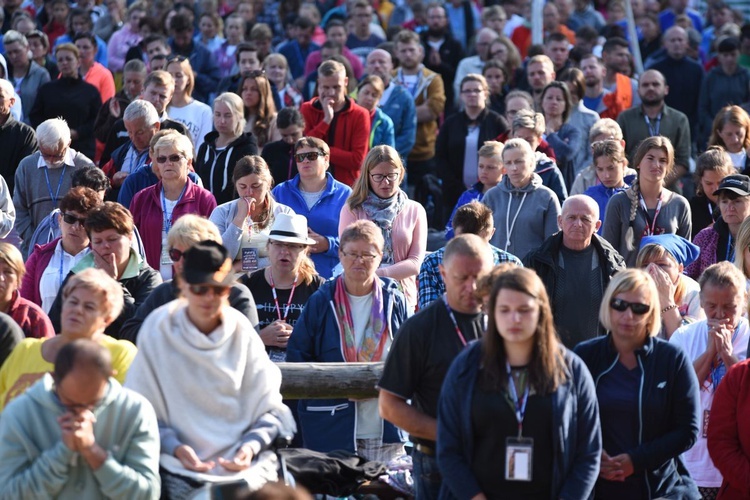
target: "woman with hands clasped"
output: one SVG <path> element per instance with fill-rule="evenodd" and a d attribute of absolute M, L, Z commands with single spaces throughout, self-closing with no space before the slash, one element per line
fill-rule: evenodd
<path fill-rule="evenodd" d="M 242 157 L 233 168 L 232 181 L 240 198 L 225 203 L 215 208 L 211 214 L 210 219 L 218 227 L 224 245 L 235 262 L 235 270 L 250 273 L 269 265 L 267 244 L 268 236 L 276 216 L 281 213 L 294 214 L 293 210 L 287 206 L 276 202 L 271 193 L 273 179 L 265 160 L 258 155 Z"/>
<path fill-rule="evenodd" d="M 141 329 L 138 340 L 139 351 L 125 386 L 144 396 L 154 407 L 160 426 L 162 483 L 165 498 L 189 498 L 193 492 L 208 483 L 257 478 L 260 473 L 265 480 L 276 480 L 275 466 L 266 472 L 250 466 L 268 456 L 263 453 L 281 431 L 294 433 L 294 422 L 280 395 L 281 373 L 269 359 L 258 336 L 247 318 L 228 304 L 228 296 L 234 277 L 231 258 L 223 245 L 213 241 L 202 241 L 183 253 L 183 264 L 179 284 L 183 298 L 168 303 L 148 316 Z M 200 382 L 191 385 L 188 380 Z"/>
<path fill-rule="evenodd" d="M 701 320 L 705 317 L 699 301 L 700 287 L 697 282 L 683 273 L 685 266 L 689 265 L 699 257 L 700 248 L 682 237 L 672 234 L 644 236 L 641 241 L 641 247 L 636 262 L 636 267 L 644 269 L 655 282 L 659 295 L 659 302 L 663 327 L 660 336 L 668 340 L 676 329 L 691 322 Z"/>
<path fill-rule="evenodd" d="M 652 278 L 642 270 L 628 269 L 619 273 L 611 280 L 602 300 L 598 318 L 609 334 L 579 344 L 574 350 L 587 365 L 595 382 L 602 428 L 603 448 L 599 477 L 595 489 L 595 499 L 630 500 L 658 498 L 700 499 L 697 487 L 685 469 L 680 455 L 694 445 L 699 434 L 700 408 L 698 382 L 692 364 L 682 349 L 656 337 L 661 327 L 658 292 Z"/>

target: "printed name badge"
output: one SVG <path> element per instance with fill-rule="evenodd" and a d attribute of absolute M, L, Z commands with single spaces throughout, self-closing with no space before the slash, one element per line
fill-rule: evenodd
<path fill-rule="evenodd" d="M 242 270 L 246 272 L 249 271 L 254 271 L 258 269 L 258 252 L 257 248 L 242 248 Z"/>
<path fill-rule="evenodd" d="M 163 266 L 172 266 L 173 262 L 170 257 L 168 245 L 166 243 L 162 244 L 162 249 L 160 257 L 160 265 Z"/>
<path fill-rule="evenodd" d="M 510 481 L 532 481 L 532 476 L 533 444 L 533 439 L 520 437 L 508 437 L 506 441 L 505 466 L 505 480 Z"/>

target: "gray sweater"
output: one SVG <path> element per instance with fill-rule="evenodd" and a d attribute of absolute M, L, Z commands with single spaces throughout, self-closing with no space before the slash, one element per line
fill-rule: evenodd
<path fill-rule="evenodd" d="M 55 208 L 71 187 L 72 177 L 74 171 L 85 166 L 94 166 L 93 162 L 83 154 L 71 150 L 74 155 L 73 165 L 67 165 L 62 179 L 63 167 L 50 169 L 38 167 L 40 153 L 36 152 L 21 161 L 15 174 L 15 186 L 13 196 L 13 203 L 16 209 L 16 221 L 15 226 L 19 235 L 25 241 L 22 245 L 22 251 L 25 256 L 29 253 L 26 242 L 31 238 L 37 225 Z M 49 188 L 44 171 L 47 171 L 49 176 Z M 56 192 L 57 204 L 52 198 Z"/>
<path fill-rule="evenodd" d="M 31 124 L 28 115 L 33 108 L 37 93 L 40 87 L 51 80 L 48 71 L 33 61 L 31 61 L 29 70 L 20 85 L 19 93 L 22 103 L 22 108 L 24 112 L 23 123 Z"/>
<path fill-rule="evenodd" d="M 537 248 L 550 236 L 558 231 L 557 216 L 562 212 L 555 192 L 542 185 L 542 180 L 537 174 L 533 174 L 532 181 L 523 188 L 515 188 L 506 175 L 496 187 L 489 190 L 481 201 L 492 209 L 496 231 L 491 240 L 491 244 L 522 259 L 529 252 Z"/>
<path fill-rule="evenodd" d="M 641 239 L 648 223 L 644 212 L 639 203 L 634 223 L 634 241 L 632 245 L 633 250 L 628 249 L 626 235 L 629 228 L 629 219 L 631 207 L 631 201 L 626 190 L 614 195 L 608 202 L 604 219 L 602 236 L 622 255 L 628 267 L 634 267 Z M 662 196 L 663 200 L 662 206 L 657 218 L 655 234 L 676 234 L 690 240 L 692 227 L 690 206 L 687 200 L 683 197 L 664 188 Z"/>

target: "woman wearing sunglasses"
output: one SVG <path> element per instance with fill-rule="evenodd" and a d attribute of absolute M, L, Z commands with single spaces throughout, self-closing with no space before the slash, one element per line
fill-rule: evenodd
<path fill-rule="evenodd" d="M 595 382 L 602 426 L 603 449 L 599 477 L 595 489 L 595 499 L 628 499 L 669 498 L 700 499 L 697 487 L 685 469 L 680 454 L 691 448 L 698 437 L 700 424 L 698 383 L 693 366 L 682 349 L 656 337 L 661 328 L 658 291 L 652 278 L 643 270 L 629 269 L 615 275 L 604 294 L 599 313 L 601 323 L 609 331 L 608 335 L 580 343 L 575 350 L 587 365 Z"/>
<path fill-rule="evenodd" d="M 294 421 L 279 392 L 281 379 L 280 370 L 268 359 L 261 341 L 248 319 L 229 305 L 228 298 L 234 279 L 231 259 L 225 248 L 215 241 L 201 241 L 184 253 L 179 285 L 182 298 L 171 302 L 150 314 L 141 328 L 139 347 L 125 386 L 144 396 L 153 406 L 160 424 L 161 450 L 160 460 L 163 498 L 191 498 L 193 493 L 207 483 L 235 479 L 258 478 L 258 472 L 250 469 L 251 465 L 275 456 L 264 452 L 283 429 L 285 434 L 294 432 Z M 185 381 L 195 381 L 193 388 Z"/>
<path fill-rule="evenodd" d="M 268 235 L 277 215 L 282 213 L 293 214 L 293 210 L 285 205 L 276 202 L 271 194 L 273 179 L 269 169 L 262 157 L 255 155 L 241 157 L 234 167 L 232 181 L 239 198 L 220 205 L 212 212 L 210 219 L 218 228 L 225 246 L 234 260 L 235 270 L 249 274 L 269 265 L 267 246 Z"/>
<path fill-rule="evenodd" d="M 328 171 L 330 158 L 330 148 L 321 138 L 304 137 L 296 142 L 294 158 L 297 164 L 298 173 L 294 178 L 275 187 L 271 193 L 278 202 L 288 206 L 297 214 L 304 215 L 308 222 L 308 236 L 316 242 L 310 248 L 311 257 L 319 274 L 328 280 L 332 275 L 333 269 L 339 262 L 339 220 L 341 211 L 352 191 L 350 187 L 334 179 Z"/>
<path fill-rule="evenodd" d="M 287 347 L 287 362 L 347 363 L 384 361 L 389 351 L 393 338 L 407 316 L 406 302 L 397 282 L 391 278 L 379 277 L 376 273 L 382 258 L 384 241 L 381 230 L 371 221 L 359 220 L 342 231 L 339 252 L 344 270 L 343 274 L 326 282 L 312 295 L 295 326 Z M 377 460 L 385 463 L 405 453 L 399 430 L 379 416 L 377 398 L 354 401 L 347 399 L 299 400 L 299 418 L 304 446 L 315 451 L 324 452 L 341 449 L 357 454 L 369 460 Z"/>
<path fill-rule="evenodd" d="M 399 280 L 411 311 L 415 309 L 417 302 L 417 292 L 416 279 L 426 251 L 428 227 L 426 213 L 422 205 L 408 198 L 405 192 L 399 189 L 405 175 L 405 168 L 396 150 L 389 146 L 380 145 L 370 150 L 364 161 L 361 175 L 354 184 L 352 193 L 342 211 L 339 223 L 339 231 L 343 232 L 355 220 L 371 220 L 382 230 L 384 241 L 383 258 L 375 274 Z"/>
<path fill-rule="evenodd" d="M 157 287 L 123 325 L 120 331 L 120 338 L 126 339 L 136 343 L 141 326 L 150 313 L 161 306 L 180 297 L 179 284 L 184 262 L 183 256 L 188 250 L 201 241 L 210 240 L 222 244 L 222 239 L 217 227 L 210 221 L 195 214 L 187 214 L 177 220 L 168 233 L 167 240 L 169 256 L 173 263 L 174 274 L 173 279 L 166 281 Z M 253 296 L 245 286 L 239 283 L 231 284 L 228 300 L 230 306 L 239 311 L 249 319 L 254 328 L 258 326 L 258 311 Z"/>
<path fill-rule="evenodd" d="M 180 134 L 162 136 L 154 146 L 153 168 L 157 169 L 160 175 L 160 181 L 155 185 L 142 190 L 134 196 L 130 206 L 135 223 L 139 230 L 149 265 L 158 270 L 164 279 L 172 279 L 172 261 L 169 256 L 169 248 L 167 242 L 167 234 L 176 220 L 183 215 L 191 213 L 206 217 L 210 216 L 216 205 L 215 197 L 207 190 L 193 183 L 188 177 L 188 171 L 193 161 L 193 148 L 189 138 Z"/>
<path fill-rule="evenodd" d="M 103 202 L 94 190 L 84 187 L 74 187 L 62 198 L 57 215 L 57 224 L 60 230 L 61 236 L 43 245 L 36 245 L 26 263 L 27 272 L 24 276 L 22 286 L 22 296 L 40 306 L 45 312 L 49 311 L 58 293 L 64 279 L 73 267 L 90 252 L 89 245 L 90 241 L 84 225 L 88 213 Z"/>
<path fill-rule="evenodd" d="M 286 358 L 286 348 L 294 326 L 297 322 L 310 296 L 317 291 L 324 281 L 317 273 L 313 264 L 309 257 L 309 248 L 314 242 L 307 234 L 307 221 L 300 215 L 282 213 L 277 216 L 265 242 L 270 265 L 251 274 L 243 275 L 239 281 L 247 286 L 258 306 L 259 328 L 260 335 L 272 361 L 283 362 Z"/>

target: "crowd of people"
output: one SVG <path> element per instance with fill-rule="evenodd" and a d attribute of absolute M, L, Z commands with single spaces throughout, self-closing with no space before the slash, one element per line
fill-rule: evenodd
<path fill-rule="evenodd" d="M 550 0 L 541 7 L 542 44 L 534 44 L 529 0 L 342 0 L 78 1 L 5 0 L 0 22 L 0 498 L 188 498 L 209 486 L 240 481 L 253 490 L 277 479 L 275 442 L 295 436 L 291 445 L 322 453 L 337 450 L 410 472 L 400 490 L 419 499 L 743 499 L 750 498 L 750 408 L 743 398 L 750 380 L 748 305 L 750 286 L 750 5 L 742 0 Z M 283 399 L 283 363 L 383 363 L 375 398 Z"/>

